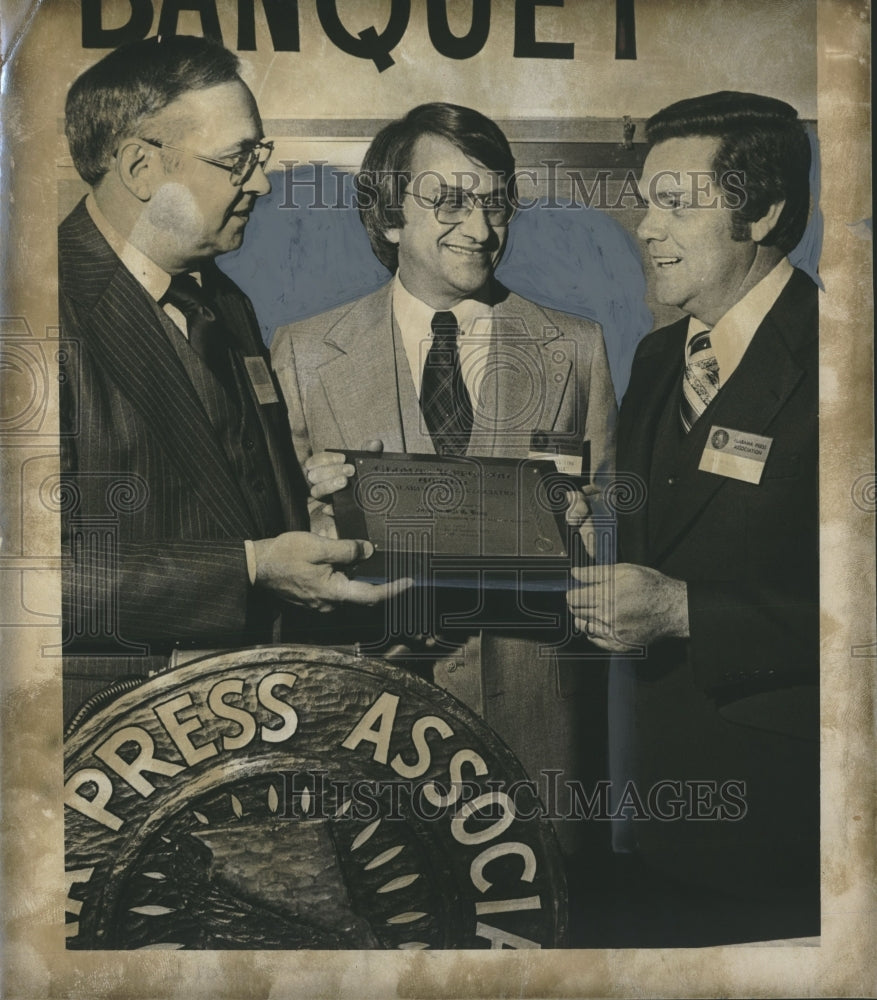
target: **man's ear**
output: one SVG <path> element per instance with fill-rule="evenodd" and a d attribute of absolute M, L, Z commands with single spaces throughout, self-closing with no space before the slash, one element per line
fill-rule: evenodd
<path fill-rule="evenodd" d="M 781 200 L 771 205 L 765 214 L 759 219 L 751 224 L 751 238 L 756 243 L 761 243 L 772 231 L 775 227 L 777 223 L 785 205 L 785 200 Z"/>
<path fill-rule="evenodd" d="M 133 138 L 122 142 L 116 154 L 116 172 L 123 186 L 139 200 L 145 202 L 151 197 L 153 187 L 151 174 L 155 167 L 159 151 L 137 139 Z"/>
<path fill-rule="evenodd" d="M 391 228 L 384 231 L 384 237 L 390 242 L 396 244 L 400 242 L 400 228 Z"/>

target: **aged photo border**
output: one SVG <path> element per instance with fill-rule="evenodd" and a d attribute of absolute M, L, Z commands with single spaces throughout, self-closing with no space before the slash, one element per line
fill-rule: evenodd
<path fill-rule="evenodd" d="M 0 567 L 3 618 L 2 729 L 4 992 L 8 997 L 113 996 L 119 997 L 398 996 L 854 996 L 874 990 L 874 862 L 874 570 L 873 305 L 870 188 L 869 8 L 866 3 L 817 0 L 818 116 L 822 164 L 825 240 L 820 273 L 826 288 L 820 311 L 821 359 L 822 749 L 823 917 L 819 942 L 738 946 L 705 950 L 421 954 L 284 952 L 72 953 L 64 950 L 60 657 L 43 655 L 61 642 L 54 610 L 60 606 L 57 517 L 28 491 L 28 470 L 54 461 L 57 395 L 51 342 L 57 335 L 55 232 L 57 217 L 55 188 L 62 95 L 39 84 L 52 53 L 44 48 L 55 0 L 47 0 L 18 16 L 23 36 L 5 68 L 3 119 L 4 337 L 44 365 L 47 396 L 22 435 L 4 434 L 2 450 L 4 545 Z"/>

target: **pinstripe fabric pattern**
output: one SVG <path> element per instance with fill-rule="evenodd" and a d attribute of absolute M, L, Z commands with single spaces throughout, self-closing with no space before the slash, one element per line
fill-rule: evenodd
<path fill-rule="evenodd" d="M 269 508 L 238 475 L 163 325 L 164 315 L 109 248 L 80 203 L 59 229 L 60 315 L 65 348 L 61 367 L 62 517 L 64 568 L 65 680 L 79 673 L 113 677 L 116 669 L 137 671 L 136 661 L 128 668 L 117 654 L 140 653 L 144 670 L 179 643 L 214 647 L 269 640 L 277 609 L 250 588 L 243 541 L 306 526 L 304 479 L 293 455 L 282 404 L 253 407 L 254 430 L 261 435 L 259 476 L 270 483 L 276 501 Z M 214 266 L 203 271 L 214 288 L 214 299 L 242 354 L 267 356 L 250 303 Z M 107 648 L 112 656 L 81 658 Z"/>
<path fill-rule="evenodd" d="M 255 534 L 259 538 L 276 532 L 276 523 L 285 523 L 278 506 L 280 502 L 273 476 L 264 476 L 263 471 L 272 466 L 264 445 L 265 436 L 258 424 L 257 409 L 248 398 L 247 388 L 249 384 L 245 371 L 230 370 L 228 374 L 233 381 L 231 387 L 234 397 L 193 350 L 186 339 L 166 316 L 164 324 L 170 340 L 186 372 L 231 465 L 236 482 L 240 485 L 253 519 Z"/>

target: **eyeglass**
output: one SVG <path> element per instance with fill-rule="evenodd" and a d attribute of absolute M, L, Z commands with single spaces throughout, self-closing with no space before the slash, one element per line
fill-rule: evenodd
<path fill-rule="evenodd" d="M 237 154 L 233 154 L 233 163 L 226 162 L 231 156 L 225 159 L 212 158 L 194 152 L 190 150 L 157 140 L 144 137 L 144 141 L 160 149 L 169 149 L 189 155 L 201 161 L 221 168 L 229 172 L 231 181 L 234 186 L 241 186 L 252 174 L 256 166 L 265 167 L 273 151 L 274 143 L 270 141 L 260 141 Z"/>
<path fill-rule="evenodd" d="M 466 221 L 477 206 L 482 210 L 489 225 L 496 227 L 502 227 L 509 224 L 515 213 L 515 206 L 505 198 L 495 193 L 480 195 L 460 189 L 450 189 L 442 192 L 437 199 L 431 200 L 411 191 L 405 191 L 404 195 L 409 195 L 422 205 L 432 207 L 437 221 L 445 225 L 457 225 Z"/>

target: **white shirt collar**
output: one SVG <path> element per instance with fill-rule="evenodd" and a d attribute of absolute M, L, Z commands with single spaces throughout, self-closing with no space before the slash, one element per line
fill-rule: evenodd
<path fill-rule="evenodd" d="M 794 270 L 787 257 L 783 257 L 777 265 L 722 316 L 712 329 L 710 340 L 718 364 L 720 385 L 724 385 L 736 369 L 759 327 L 776 302 Z M 686 345 L 695 334 L 710 328 L 692 316 L 689 320 Z"/>
<path fill-rule="evenodd" d="M 126 267 L 154 300 L 158 303 L 167 291 L 172 277 L 121 235 L 112 225 L 99 208 L 92 193 L 86 197 L 86 207 L 93 222 L 101 234 Z"/>
<path fill-rule="evenodd" d="M 437 311 L 410 293 L 404 286 L 397 272 L 393 282 L 392 299 L 393 315 L 398 326 L 416 390 L 419 396 L 423 369 L 432 336 L 432 319 Z M 477 392 L 474 369 L 484 367 L 475 364 L 476 356 L 485 354 L 487 346 L 480 332 L 469 338 L 477 321 L 492 318 L 493 307 L 489 304 L 475 299 L 465 299 L 449 310 L 455 315 L 460 332 L 459 343 L 461 368 L 464 380 L 470 393 Z M 489 322 L 478 327 L 489 333 L 491 326 Z"/>
<path fill-rule="evenodd" d="M 443 311 L 434 309 L 416 297 L 406 289 L 397 273 L 394 279 L 393 296 L 393 311 L 401 330 L 405 326 L 425 327 L 431 338 L 431 322 L 436 312 Z M 465 299 L 449 310 L 454 313 L 462 337 L 470 332 L 476 320 L 492 314 L 492 306 L 474 299 Z"/>

